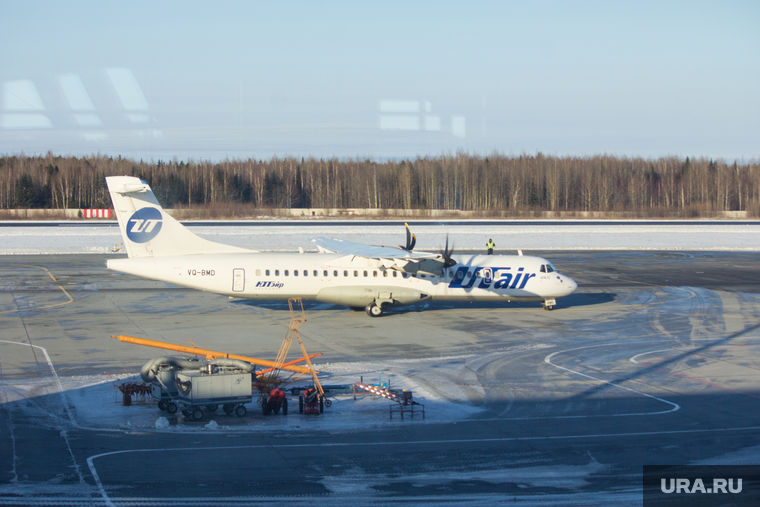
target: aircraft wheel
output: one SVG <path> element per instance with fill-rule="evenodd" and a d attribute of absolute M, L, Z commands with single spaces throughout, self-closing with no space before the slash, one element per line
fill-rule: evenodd
<path fill-rule="evenodd" d="M 246 406 L 242 405 L 238 405 L 235 409 L 234 411 L 236 416 L 241 417 L 245 416 L 247 412 Z"/>
<path fill-rule="evenodd" d="M 218 409 L 218 405 L 216 404 L 210 404 L 205 407 L 208 412 L 214 412 Z"/>
<path fill-rule="evenodd" d="M 199 421 L 203 418 L 204 414 L 203 410 L 200 408 L 195 408 L 192 412 L 192 416 L 193 420 L 198 421 Z"/>
<path fill-rule="evenodd" d="M 374 302 L 367 305 L 366 310 L 367 314 L 372 317 L 378 317 L 382 315 L 383 314 L 383 310 L 382 306 L 378 305 L 377 306 Z"/>
<path fill-rule="evenodd" d="M 159 410 L 164 411 L 167 409 L 167 403 L 165 400 L 161 400 L 158 402 L 158 406 Z"/>
<path fill-rule="evenodd" d="M 175 403 L 170 401 L 166 405 L 166 411 L 170 414 L 174 414 L 178 411 L 178 407 Z"/>
<path fill-rule="evenodd" d="M 230 404 L 224 404 L 223 406 L 223 410 L 225 414 L 232 414 L 234 410 L 234 405 Z"/>
<path fill-rule="evenodd" d="M 544 308 L 545 310 L 550 311 L 553 309 L 553 305 L 545 305 Z"/>

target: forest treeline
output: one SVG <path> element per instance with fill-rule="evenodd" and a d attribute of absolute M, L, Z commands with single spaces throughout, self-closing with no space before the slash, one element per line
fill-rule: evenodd
<path fill-rule="evenodd" d="M 148 181 L 164 208 L 237 206 L 254 209 L 279 208 L 350 208 L 472 210 L 485 212 L 562 211 L 630 211 L 654 214 L 678 210 L 684 216 L 705 211 L 747 210 L 749 216 L 757 216 L 760 208 L 760 164 L 753 162 L 737 164 L 719 160 L 666 157 L 651 159 L 610 156 L 558 157 L 540 154 L 513 156 L 502 155 L 480 156 L 462 154 L 397 161 L 378 161 L 355 159 L 274 158 L 269 160 L 236 160 L 219 162 L 141 161 L 97 155 L 88 157 L 30 156 L 0 156 L 0 208 L 111 208 L 104 177 L 112 175 L 133 175 Z"/>

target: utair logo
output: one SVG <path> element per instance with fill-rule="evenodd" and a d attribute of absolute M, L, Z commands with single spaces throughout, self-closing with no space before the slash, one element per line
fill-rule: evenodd
<path fill-rule="evenodd" d="M 449 285 L 450 288 L 461 288 L 468 289 L 476 287 L 481 289 L 490 288 L 493 282 L 493 289 L 524 289 L 529 280 L 536 277 L 537 274 L 525 273 L 523 267 L 519 267 L 516 272 L 511 272 L 512 267 L 477 267 L 471 272 L 467 266 L 462 266 L 456 270 L 452 281 Z"/>
<path fill-rule="evenodd" d="M 160 231 L 162 226 L 162 216 L 160 210 L 153 208 L 144 208 L 135 212 L 128 221 L 126 227 L 126 233 L 128 238 L 135 243 L 145 243 L 156 237 Z"/>

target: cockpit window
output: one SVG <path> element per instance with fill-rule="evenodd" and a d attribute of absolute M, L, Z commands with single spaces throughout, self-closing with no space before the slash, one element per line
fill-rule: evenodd
<path fill-rule="evenodd" d="M 545 273 L 546 273 L 546 265 L 541 265 L 540 270 L 540 272 Z"/>
<path fill-rule="evenodd" d="M 555 272 L 557 271 L 550 262 L 546 267 L 547 267 L 547 271 L 548 273 Z"/>

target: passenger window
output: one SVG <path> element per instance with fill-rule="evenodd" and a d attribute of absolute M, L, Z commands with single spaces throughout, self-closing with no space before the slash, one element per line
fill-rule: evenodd
<path fill-rule="evenodd" d="M 298 276 L 298 270 L 294 270 L 294 276 Z"/>
<path fill-rule="evenodd" d="M 289 276 L 289 270 L 285 270 L 284 273 L 285 276 Z M 296 270 L 296 274 L 297 276 L 297 272 Z"/>
<path fill-rule="evenodd" d="M 408 278 L 409 275 L 410 274 L 405 272 L 402 274 L 403 278 Z"/>
<path fill-rule="evenodd" d="M 388 275 L 387 269 L 386 271 L 383 271 L 383 277 L 387 277 Z"/>
<path fill-rule="evenodd" d="M 261 272 L 260 269 L 256 269 L 255 274 L 257 275 L 255 276 L 260 276 Z"/>
<path fill-rule="evenodd" d="M 279 276 L 279 270 L 275 270 L 275 272 L 274 270 L 275 276 Z"/>
<path fill-rule="evenodd" d="M 397 271 L 394 270 L 393 273 L 393 277 L 397 277 Z"/>
<path fill-rule="evenodd" d="M 358 271 L 356 270 L 354 270 L 353 275 L 354 277 L 358 277 Z"/>
<path fill-rule="evenodd" d="M 373 271 L 373 277 L 377 277 L 377 271 Z"/>
<path fill-rule="evenodd" d="M 363 271 L 363 276 L 366 277 L 368 276 L 368 272 L 366 271 L 367 270 Z"/>
<path fill-rule="evenodd" d="M 266 276 L 270 276 L 270 272 L 267 268 L 267 270 L 265 270 L 265 274 Z"/>
<path fill-rule="evenodd" d="M 316 270 L 313 271 L 313 276 L 317 277 L 318 275 L 318 271 Z M 324 271 L 324 276 L 326 277 L 327 275 L 327 271 Z"/>
<path fill-rule="evenodd" d="M 338 277 L 338 271 L 336 270 L 334 270 L 333 275 L 334 277 Z M 324 271 L 324 276 L 326 277 L 328 276 L 327 271 Z"/>
<path fill-rule="evenodd" d="M 346 270 L 344 270 L 343 275 L 344 277 L 348 277 L 348 271 Z"/>

